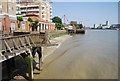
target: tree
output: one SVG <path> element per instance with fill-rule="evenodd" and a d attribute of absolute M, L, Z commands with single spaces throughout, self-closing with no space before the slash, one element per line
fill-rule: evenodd
<path fill-rule="evenodd" d="M 79 29 L 82 29 L 83 27 L 83 25 L 81 24 L 79 24 Z"/>
<path fill-rule="evenodd" d="M 32 23 L 29 24 L 30 27 L 34 26 L 33 25 L 33 19 L 29 17 L 27 20 Z"/>
<path fill-rule="evenodd" d="M 62 19 L 57 16 L 53 18 L 52 19 L 53 23 L 58 23 L 62 24 Z"/>
<path fill-rule="evenodd" d="M 19 21 L 23 21 L 23 18 L 21 16 L 17 16 L 17 20 Z"/>
<path fill-rule="evenodd" d="M 78 21 L 71 21 L 70 23 L 72 26 L 78 23 L 76 22 Z"/>
<path fill-rule="evenodd" d="M 59 23 L 55 23 L 56 28 L 60 30 L 61 29 L 66 26 L 64 26 L 64 25 Z"/>
<path fill-rule="evenodd" d="M 21 16 L 17 16 L 17 20 L 19 21 L 18 24 L 18 28 L 20 28 L 21 27 L 20 22 L 24 20 L 23 19 Z"/>
<path fill-rule="evenodd" d="M 33 19 L 29 17 L 28 20 L 28 21 L 33 22 Z"/>
<path fill-rule="evenodd" d="M 37 24 L 40 22 L 37 20 L 35 20 L 34 23 Z"/>
<path fill-rule="evenodd" d="M 35 20 L 33 25 L 32 28 L 33 32 L 35 28 L 36 32 L 37 31 L 37 27 L 40 25 L 38 25 L 39 21 L 37 20 Z"/>
<path fill-rule="evenodd" d="M 73 25 L 77 28 L 75 29 L 82 29 L 83 27 L 83 25 L 81 24 L 75 24 Z"/>

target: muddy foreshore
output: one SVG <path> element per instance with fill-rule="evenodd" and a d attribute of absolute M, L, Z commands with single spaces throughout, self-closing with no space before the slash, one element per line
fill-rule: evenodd
<path fill-rule="evenodd" d="M 71 37 L 70 35 L 62 35 L 64 36 L 57 37 L 49 41 L 53 44 L 58 44 L 58 46 L 44 47 L 42 47 L 42 52 L 43 58 L 42 56 L 43 60 L 44 63 L 44 59 L 51 54 L 60 46 L 62 42 Z"/>
<path fill-rule="evenodd" d="M 42 47 L 42 58 L 44 59 L 42 59 L 44 63 L 44 60 L 46 57 L 50 55 L 60 46 L 62 42 L 71 37 L 70 35 L 62 35 L 64 36 L 56 37 L 50 40 L 51 44 L 58 44 L 58 46 L 54 46 L 46 47 Z M 10 80 L 11 81 L 15 81 L 21 79 L 25 79 L 23 77 L 18 75 L 19 76 L 15 76 L 14 79 Z M 39 71 L 34 71 L 37 72 L 39 73 Z M 27 81 L 26 79 L 25 81 Z"/>

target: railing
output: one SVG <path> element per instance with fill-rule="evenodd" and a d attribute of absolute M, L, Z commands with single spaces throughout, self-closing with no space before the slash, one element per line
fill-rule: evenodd
<path fill-rule="evenodd" d="M 39 7 L 39 5 L 26 5 L 28 6 L 24 5 L 19 5 L 20 8 L 31 7 Z"/>
<path fill-rule="evenodd" d="M 21 12 L 32 11 L 39 11 L 39 9 L 37 8 L 35 9 L 30 9 L 26 10 L 25 8 L 25 10 L 21 10 Z"/>

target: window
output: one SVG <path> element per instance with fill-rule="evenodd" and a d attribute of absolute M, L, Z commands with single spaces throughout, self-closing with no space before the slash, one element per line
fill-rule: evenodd
<path fill-rule="evenodd" d="M 2 10 L 0 10 L 0 15 L 2 12 Z"/>
<path fill-rule="evenodd" d="M 15 23 L 13 22 L 11 22 L 11 33 L 13 33 L 15 29 Z"/>
<path fill-rule="evenodd" d="M 13 6 L 12 8 L 12 12 L 14 10 Z"/>
<path fill-rule="evenodd" d="M 42 19 L 43 18 L 46 16 L 42 15 Z"/>
<path fill-rule="evenodd" d="M 9 11 L 11 8 L 9 5 L 8 7 Z"/>
<path fill-rule="evenodd" d="M 42 10 L 44 10 L 44 7 L 42 7 Z"/>
<path fill-rule="evenodd" d="M 25 30 L 25 23 L 22 23 L 22 30 Z"/>
<path fill-rule="evenodd" d="M 0 8 L 2 8 L 2 4 L 0 4 Z"/>
<path fill-rule="evenodd" d="M 0 30 L 2 30 L 2 22 L 0 20 Z"/>

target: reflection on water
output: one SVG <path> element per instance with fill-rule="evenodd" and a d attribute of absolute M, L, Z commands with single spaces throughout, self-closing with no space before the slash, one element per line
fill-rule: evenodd
<path fill-rule="evenodd" d="M 118 31 L 112 30 L 87 30 L 85 35 L 77 35 L 72 37 L 67 40 L 51 55 L 46 58 L 43 67 L 44 68 L 43 70 L 39 76 L 39 78 L 48 79 L 117 79 L 118 77 Z M 37 78 L 38 78 L 38 76 L 34 77 Z"/>

